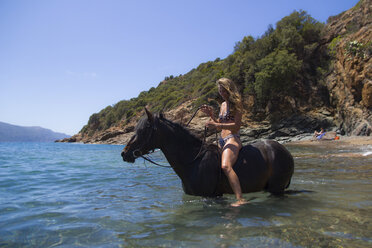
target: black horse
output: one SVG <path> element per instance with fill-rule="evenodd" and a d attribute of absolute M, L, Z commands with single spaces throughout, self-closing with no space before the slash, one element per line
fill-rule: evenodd
<path fill-rule="evenodd" d="M 171 122 L 161 115 L 153 115 L 146 109 L 147 116 L 140 120 L 136 128 L 136 132 L 125 147 L 121 154 L 124 161 L 133 163 L 136 158 L 148 154 L 156 148 L 160 148 L 171 166 L 182 181 L 183 189 L 186 194 L 201 196 L 220 196 L 225 193 L 233 194 L 233 192 L 227 178 L 222 171 L 221 166 L 221 153 L 219 149 L 216 145 L 207 145 L 179 124 Z M 268 140 L 245 146 L 240 150 L 238 159 L 233 168 L 239 178 L 241 184 L 241 188 L 243 193 L 255 192 L 264 190 L 274 194 L 282 194 L 289 185 L 294 169 L 294 163 L 293 158 L 286 148 L 277 142 L 272 140 Z"/>

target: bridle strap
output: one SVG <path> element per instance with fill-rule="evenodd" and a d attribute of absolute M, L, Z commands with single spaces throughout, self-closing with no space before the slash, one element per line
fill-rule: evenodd
<path fill-rule="evenodd" d="M 201 108 L 200 106 L 198 109 L 197 107 L 197 109 L 190 119 L 186 125 L 186 127 L 188 127 L 190 123 L 196 115 Z"/>
<path fill-rule="evenodd" d="M 141 157 L 147 161 L 158 166 L 167 168 L 171 168 L 171 166 L 162 165 L 155 162 L 148 158 L 143 155 L 139 156 Z"/>
<path fill-rule="evenodd" d="M 137 149 L 133 151 L 133 156 L 136 158 L 140 157 L 149 162 L 161 167 L 170 168 L 172 167 L 170 166 L 168 166 L 162 165 L 158 163 L 151 160 L 150 158 L 146 157 L 145 156 L 139 149 Z"/>

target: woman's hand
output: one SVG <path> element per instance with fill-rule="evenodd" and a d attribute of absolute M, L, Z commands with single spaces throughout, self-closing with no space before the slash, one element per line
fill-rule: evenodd
<path fill-rule="evenodd" d="M 212 120 L 211 120 L 207 122 L 206 125 L 208 128 L 214 128 L 218 130 L 221 130 L 220 125 L 221 124 Z"/>
<path fill-rule="evenodd" d="M 200 108 L 201 111 L 206 114 L 210 116 L 211 118 L 213 115 L 213 108 L 210 106 L 206 105 L 202 105 Z"/>

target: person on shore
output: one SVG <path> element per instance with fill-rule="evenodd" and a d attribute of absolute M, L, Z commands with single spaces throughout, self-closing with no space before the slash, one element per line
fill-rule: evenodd
<path fill-rule="evenodd" d="M 320 130 L 320 132 L 315 131 L 313 136 L 317 139 L 320 140 L 322 137 L 323 139 L 323 137 L 326 133 L 322 127 Z"/>
<path fill-rule="evenodd" d="M 239 179 L 232 167 L 235 163 L 238 157 L 239 152 L 242 147 L 242 144 L 240 140 L 240 130 L 242 115 L 242 105 L 241 98 L 236 86 L 233 81 L 227 78 L 222 78 L 217 81 L 218 91 L 224 101 L 221 105 L 218 120 L 214 115 L 212 106 L 203 105 L 201 109 L 204 113 L 210 116 L 211 120 L 206 123 L 206 127 L 215 128 L 221 132 L 221 137 L 219 140 L 219 146 L 222 150 L 222 154 L 221 167 L 228 179 L 231 187 L 238 201 L 231 206 L 238 206 L 247 203 L 243 198 Z"/>

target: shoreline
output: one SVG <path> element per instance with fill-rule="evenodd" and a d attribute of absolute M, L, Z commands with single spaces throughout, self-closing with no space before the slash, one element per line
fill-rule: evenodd
<path fill-rule="evenodd" d="M 344 136 L 338 135 L 339 139 L 335 140 L 330 138 L 327 138 L 319 140 L 315 140 L 312 134 L 307 133 L 295 136 L 285 136 L 275 139 L 271 139 L 277 141 L 286 147 L 290 149 L 292 147 L 313 147 L 319 149 L 324 149 L 328 151 L 327 155 L 321 154 L 318 155 L 327 159 L 333 157 L 347 158 L 354 157 L 372 157 L 372 136 Z M 127 142 L 120 142 L 86 142 L 88 143 L 80 142 L 69 142 L 75 144 L 106 145 L 125 146 Z M 248 145 L 260 141 L 269 140 L 265 138 L 251 140 L 247 142 L 243 142 L 243 145 Z"/>
<path fill-rule="evenodd" d="M 372 136 L 339 136 L 341 135 L 337 136 L 340 137 L 339 140 L 330 139 L 326 139 L 314 140 L 312 136 L 308 138 L 306 138 L 299 140 L 293 140 L 286 143 L 284 144 L 287 145 L 297 145 L 312 146 L 316 146 L 320 144 L 333 143 L 347 146 L 350 145 L 352 146 L 357 145 L 372 145 Z"/>
<path fill-rule="evenodd" d="M 324 152 L 319 152 L 318 157 L 322 157 L 324 159 L 339 158 L 343 159 L 354 158 L 368 158 L 372 157 L 372 136 L 338 136 L 341 138 L 338 140 L 331 139 L 325 140 L 302 140 L 289 142 L 283 145 L 290 149 L 297 147 L 305 147 L 313 149 L 317 149 L 320 151 L 326 151 Z M 307 156 L 302 155 L 302 159 Z"/>
<path fill-rule="evenodd" d="M 292 136 L 284 136 L 277 139 L 271 139 L 277 141 L 282 144 L 287 145 L 294 145 L 313 146 L 317 146 L 323 144 L 329 144 L 331 143 L 343 145 L 372 145 L 372 136 L 349 136 L 343 135 L 345 136 L 338 135 L 339 140 L 330 139 L 328 138 L 317 140 L 315 140 L 312 134 L 302 134 L 304 135 Z M 105 145 L 126 145 L 125 142 L 106 142 L 108 143 L 102 142 L 63 142 L 61 143 L 80 144 L 95 144 L 100 145 L 104 144 Z M 248 142 L 243 142 L 243 145 L 247 145 L 261 140 L 269 140 L 265 138 L 258 138 L 260 139 L 255 139 Z"/>

